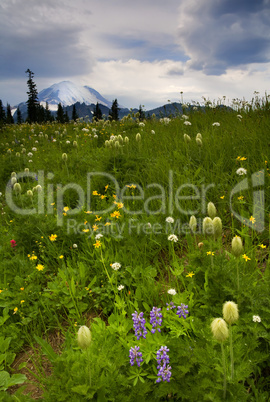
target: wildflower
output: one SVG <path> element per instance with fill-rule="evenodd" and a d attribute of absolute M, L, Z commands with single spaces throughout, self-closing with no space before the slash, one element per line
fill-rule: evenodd
<path fill-rule="evenodd" d="M 225 197 L 225 195 L 221 196 L 220 195 L 220 199 L 224 199 Z"/>
<path fill-rule="evenodd" d="M 120 291 L 124 289 L 124 285 L 119 285 L 117 289 Z"/>
<path fill-rule="evenodd" d="M 208 251 L 207 254 L 208 255 L 214 256 L 214 252 L 210 251 Z"/>
<path fill-rule="evenodd" d="M 219 122 L 215 122 L 211 125 L 214 126 L 215 126 L 219 127 L 220 125 L 220 123 Z"/>
<path fill-rule="evenodd" d="M 25 301 L 26 300 L 21 300 L 20 302 L 22 305 Z"/>
<path fill-rule="evenodd" d="M 99 196 L 100 195 L 96 190 L 92 192 L 92 195 L 96 195 Z"/>
<path fill-rule="evenodd" d="M 57 235 L 52 234 L 49 236 L 49 240 L 51 241 L 55 241 L 57 239 Z"/>
<path fill-rule="evenodd" d="M 157 369 L 159 370 L 157 376 L 158 374 L 158 380 L 157 378 L 156 382 L 161 382 L 161 380 L 169 382 L 171 375 L 171 371 L 170 373 L 171 368 L 169 365 L 169 355 L 166 353 L 170 351 L 169 350 L 166 346 L 161 346 L 161 347 L 157 352 L 157 364 L 158 362 Z"/>
<path fill-rule="evenodd" d="M 92 227 L 94 230 L 95 232 L 98 228 L 98 227 L 95 223 Z M 89 231 L 89 230 L 88 229 L 88 231 Z"/>
<path fill-rule="evenodd" d="M 59 259 L 63 259 L 64 257 L 65 256 L 61 255 L 60 254 Z"/>
<path fill-rule="evenodd" d="M 261 244 L 258 246 L 262 248 L 262 249 L 266 248 L 266 245 L 262 244 Z"/>
<path fill-rule="evenodd" d="M 66 162 L 67 160 L 67 155 L 68 154 L 64 153 L 62 155 L 62 160 Z"/>
<path fill-rule="evenodd" d="M 177 306 L 177 310 L 176 314 L 180 317 L 178 318 L 184 317 L 182 318 L 186 319 L 186 315 L 190 313 L 189 312 L 187 309 L 189 307 L 183 303 L 182 302 L 180 306 Z"/>
<path fill-rule="evenodd" d="M 36 268 L 38 271 L 42 271 L 44 268 L 45 267 L 41 264 L 38 264 L 36 267 Z"/>
<path fill-rule="evenodd" d="M 167 223 L 174 223 L 174 219 L 171 217 L 167 217 L 166 220 Z"/>
<path fill-rule="evenodd" d="M 170 289 L 166 292 L 171 295 L 176 295 L 177 293 L 175 289 Z"/>
<path fill-rule="evenodd" d="M 261 322 L 261 320 L 260 316 L 254 315 L 253 316 L 253 322 Z"/>
<path fill-rule="evenodd" d="M 95 240 L 97 240 L 103 237 L 104 236 L 100 233 L 99 233 L 95 236 Z"/>
<path fill-rule="evenodd" d="M 139 142 L 141 141 L 141 137 L 140 133 L 137 133 L 136 136 L 136 141 Z"/>
<path fill-rule="evenodd" d="M 193 124 L 189 121 L 186 121 L 182 124 L 191 126 Z"/>
<path fill-rule="evenodd" d="M 71 246 L 75 249 L 78 248 L 77 244 L 73 244 L 73 246 Z"/>
<path fill-rule="evenodd" d="M 195 216 L 193 214 L 190 218 L 189 222 L 189 226 L 192 232 L 194 233 L 196 232 L 197 224 L 197 220 Z"/>
<path fill-rule="evenodd" d="M 249 259 L 250 260 L 252 259 L 250 258 L 245 254 L 242 255 L 243 259 L 245 259 L 246 263 Z"/>
<path fill-rule="evenodd" d="M 242 195 L 236 198 L 239 200 L 242 201 L 244 198 Z"/>
<path fill-rule="evenodd" d="M 167 307 L 167 311 L 171 310 L 175 308 L 176 308 L 176 307 L 173 302 L 172 300 L 170 303 L 166 303 Z"/>
<path fill-rule="evenodd" d="M 28 258 L 32 261 L 37 259 L 37 256 L 33 254 L 31 254 L 33 255 Z"/>
<path fill-rule="evenodd" d="M 15 248 L 17 246 L 16 241 L 12 239 L 11 241 L 10 239 L 10 244 L 12 248 Z"/>
<path fill-rule="evenodd" d="M 143 361 L 142 357 L 142 353 L 140 351 L 139 353 L 140 347 L 138 346 L 133 347 L 135 348 L 131 347 L 131 349 L 129 351 L 130 362 L 131 366 L 133 366 L 135 361 L 136 361 L 138 367 L 140 367 L 140 365 Z"/>
<path fill-rule="evenodd" d="M 20 193 L 21 193 L 21 185 L 20 184 L 16 182 L 14 185 L 13 190 L 14 188 L 14 190 L 17 194 Z"/>
<path fill-rule="evenodd" d="M 160 382 L 161 380 L 160 376 L 161 378 L 162 376 L 162 380 L 165 381 L 170 382 L 171 372 L 171 365 L 170 367 L 169 364 L 161 367 L 160 368 L 157 375 L 158 375 L 158 380 L 157 378 L 156 382 Z"/>
<path fill-rule="evenodd" d="M 2 288 L 1 290 L 0 288 L 0 295 L 3 291 Z"/>
<path fill-rule="evenodd" d="M 239 175 L 246 175 L 247 174 L 247 170 L 243 168 L 239 168 L 238 170 L 237 168 L 236 174 Z"/>
<path fill-rule="evenodd" d="M 16 314 L 18 310 L 18 307 L 15 307 L 14 310 L 13 314 Z"/>
<path fill-rule="evenodd" d="M 168 240 L 173 242 L 177 242 L 178 241 L 178 237 L 176 235 L 172 234 L 168 236 Z"/>
<path fill-rule="evenodd" d="M 216 208 L 213 202 L 209 202 L 207 206 L 207 210 L 208 214 L 211 219 L 215 219 L 214 218 L 216 215 Z"/>
<path fill-rule="evenodd" d="M 65 212 L 69 211 L 69 207 L 66 206 L 63 208 L 64 212 Z"/>
<path fill-rule="evenodd" d="M 223 342 L 228 338 L 229 334 L 228 328 L 226 323 L 224 319 L 220 318 L 217 318 L 213 320 L 211 324 L 211 328 L 214 338 L 220 342 Z"/>
<path fill-rule="evenodd" d="M 204 243 L 203 242 L 199 242 L 198 244 L 198 248 L 202 248 L 204 245 Z"/>
<path fill-rule="evenodd" d="M 185 143 L 189 143 L 191 141 L 191 137 L 189 135 L 185 134 L 183 135 L 184 141 Z"/>
<path fill-rule="evenodd" d="M 114 262 L 116 263 L 110 264 L 112 269 L 116 271 L 120 269 L 121 268 L 121 264 L 117 262 Z"/>
<path fill-rule="evenodd" d="M 103 218 L 100 216 L 100 218 L 97 214 L 96 217 L 95 221 L 99 221 Z"/>
<path fill-rule="evenodd" d="M 214 236 L 216 238 L 221 236 L 222 234 L 222 222 L 220 218 L 219 217 L 215 217 L 213 220 Z"/>
<path fill-rule="evenodd" d="M 249 222 L 255 223 L 256 220 L 255 219 L 252 215 L 249 219 L 251 221 Z"/>
<path fill-rule="evenodd" d="M 114 217 L 118 219 L 120 216 L 121 218 L 121 213 L 120 215 L 119 211 L 113 211 L 115 212 L 111 213 L 111 217 Z"/>
<path fill-rule="evenodd" d="M 186 277 L 190 277 L 193 278 L 191 277 L 195 275 L 193 271 L 192 271 L 188 273 L 187 273 Z"/>
<path fill-rule="evenodd" d="M 101 247 L 102 244 L 101 243 L 98 239 L 96 242 L 96 243 L 93 244 L 95 248 L 97 248 Z"/>
<path fill-rule="evenodd" d="M 232 252 L 235 257 L 239 257 L 242 253 L 243 249 L 242 240 L 239 236 L 235 236 L 232 240 Z"/>
<path fill-rule="evenodd" d="M 27 190 L 27 195 L 30 199 L 31 198 L 33 197 L 33 193 L 32 190 Z"/>
<path fill-rule="evenodd" d="M 143 317 L 143 312 L 139 313 L 136 310 L 132 315 L 133 325 L 135 333 L 135 335 L 137 338 L 138 341 L 142 336 L 145 340 L 147 332 L 147 331 L 145 327 L 145 320 Z"/>
<path fill-rule="evenodd" d="M 230 301 L 223 303 L 223 316 L 225 320 L 228 324 L 232 324 L 236 322 L 238 320 L 239 316 L 238 309 L 238 305 L 231 301 Z"/>
<path fill-rule="evenodd" d="M 155 334 L 156 328 L 158 325 L 161 326 L 163 317 L 161 312 L 161 308 L 153 307 L 151 311 L 150 312 L 150 323 L 152 326 L 151 332 Z M 160 328 L 157 328 L 158 331 L 161 332 Z"/>
<path fill-rule="evenodd" d="M 78 331 L 77 335 L 77 339 L 79 347 L 82 349 L 86 349 L 90 346 L 92 337 L 91 338 L 91 333 L 89 328 L 85 326 L 81 326 Z"/>
<path fill-rule="evenodd" d="M 214 231 L 213 222 L 211 218 L 209 217 L 205 217 L 203 220 L 203 233 L 206 235 L 213 235 Z"/>

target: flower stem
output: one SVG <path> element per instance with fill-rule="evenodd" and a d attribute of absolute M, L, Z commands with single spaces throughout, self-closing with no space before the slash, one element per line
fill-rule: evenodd
<path fill-rule="evenodd" d="M 223 382 L 223 398 L 225 401 L 226 397 L 226 389 L 227 385 L 226 378 L 226 365 L 224 349 L 223 343 L 221 343 L 222 358 L 223 364 L 223 373 L 224 377 Z"/>
<path fill-rule="evenodd" d="M 233 381 L 234 371 L 234 362 L 233 349 L 232 332 L 232 328 L 230 323 L 229 325 L 230 342 L 230 350 L 231 366 L 231 378 Z"/>

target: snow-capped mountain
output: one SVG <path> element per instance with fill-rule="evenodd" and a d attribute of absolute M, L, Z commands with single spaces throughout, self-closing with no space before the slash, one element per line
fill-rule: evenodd
<path fill-rule="evenodd" d="M 56 110 L 59 103 L 63 106 L 68 106 L 77 103 L 84 103 L 87 105 L 94 104 L 98 103 L 111 108 L 112 103 L 106 99 L 98 92 L 92 88 L 86 86 L 82 86 L 76 85 L 69 81 L 63 81 L 59 83 L 54 84 L 48 88 L 42 90 L 38 95 L 39 100 L 41 104 L 45 106 L 46 102 L 47 102 L 51 110 Z"/>

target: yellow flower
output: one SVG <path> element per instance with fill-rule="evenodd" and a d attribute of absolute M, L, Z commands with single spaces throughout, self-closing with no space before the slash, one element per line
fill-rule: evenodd
<path fill-rule="evenodd" d="M 98 227 L 95 223 L 92 227 L 94 230 L 95 232 L 98 228 Z"/>
<path fill-rule="evenodd" d="M 105 187 L 105 191 L 107 191 L 107 190 L 109 186 L 110 185 L 106 185 Z"/>
<path fill-rule="evenodd" d="M 101 216 L 100 218 L 97 214 L 96 217 L 95 221 L 99 221 L 103 218 Z"/>
<path fill-rule="evenodd" d="M 91 211 L 85 211 L 85 213 L 90 214 L 93 212 Z"/>
<path fill-rule="evenodd" d="M 266 245 L 262 244 L 260 244 L 259 247 L 264 248 L 266 248 Z"/>
<path fill-rule="evenodd" d="M 243 200 L 244 198 L 242 195 L 238 197 L 238 200 Z"/>
<path fill-rule="evenodd" d="M 57 237 L 57 235 L 53 234 L 52 233 L 50 237 L 49 235 L 49 240 L 51 241 L 55 241 Z"/>
<path fill-rule="evenodd" d="M 82 231 L 86 233 L 89 232 L 89 229 L 83 229 Z"/>
<path fill-rule="evenodd" d="M 21 300 L 20 302 L 21 304 L 25 302 L 25 300 Z"/>
<path fill-rule="evenodd" d="M 69 206 L 68 208 L 67 206 L 63 208 L 64 212 L 67 212 L 69 210 Z"/>
<path fill-rule="evenodd" d="M 65 256 L 61 255 L 60 254 L 59 259 L 63 259 L 64 257 Z"/>
<path fill-rule="evenodd" d="M 95 248 L 97 248 L 101 247 L 102 244 L 101 243 L 98 239 L 96 242 L 96 243 L 93 244 Z"/>
<path fill-rule="evenodd" d="M 36 267 L 36 268 L 38 271 L 42 271 L 44 268 L 45 267 L 41 264 L 38 264 Z"/>
<path fill-rule="evenodd" d="M 33 255 L 28 259 L 32 260 L 36 260 L 37 258 L 37 256 L 35 255 Z"/>
<path fill-rule="evenodd" d="M 214 252 L 210 251 L 209 252 L 208 250 L 207 255 L 211 255 L 214 256 Z"/>
<path fill-rule="evenodd" d="M 120 202 L 118 203 L 117 204 L 117 208 L 119 209 L 123 208 L 124 204 Z"/>
<path fill-rule="evenodd" d="M 55 202 L 54 202 L 49 205 L 53 206 L 55 205 Z"/>
<path fill-rule="evenodd" d="M 98 195 L 96 196 L 100 195 L 97 191 L 93 191 L 92 194 L 94 195 Z"/>
<path fill-rule="evenodd" d="M 24 289 L 24 287 L 21 287 L 20 290 L 23 291 Z"/>
<path fill-rule="evenodd" d="M 121 218 L 121 213 L 120 215 L 119 211 L 113 211 L 115 212 L 111 213 L 111 217 L 114 217 L 118 219 L 120 216 Z"/>
<path fill-rule="evenodd" d="M 224 199 L 225 197 L 225 195 L 221 196 L 220 195 L 220 199 Z"/>
<path fill-rule="evenodd" d="M 252 223 L 255 223 L 256 220 L 255 219 L 252 215 L 249 219 Z"/>
<path fill-rule="evenodd" d="M 16 314 L 18 310 L 18 307 L 15 307 L 14 310 L 13 314 Z"/>
<path fill-rule="evenodd" d="M 193 271 L 189 272 L 186 276 L 187 277 L 191 277 L 195 275 Z"/>
<path fill-rule="evenodd" d="M 245 261 L 251 260 L 251 258 L 250 258 L 245 254 L 242 255 L 243 259 L 245 259 Z"/>
<path fill-rule="evenodd" d="M 110 222 L 106 222 L 104 225 L 104 226 L 108 226 L 112 224 Z"/>
<path fill-rule="evenodd" d="M 0 293 L 2 293 L 4 291 L 0 289 Z"/>
<path fill-rule="evenodd" d="M 103 199 L 107 197 L 106 195 L 100 195 L 100 198 Z"/>
<path fill-rule="evenodd" d="M 242 157 L 241 156 L 240 161 L 244 161 L 248 158 L 245 157 Z"/>

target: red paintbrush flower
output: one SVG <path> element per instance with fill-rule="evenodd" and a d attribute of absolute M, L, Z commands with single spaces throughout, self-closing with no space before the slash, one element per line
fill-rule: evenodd
<path fill-rule="evenodd" d="M 14 240 L 10 240 L 11 247 L 14 248 L 17 246 L 16 241 Z"/>

